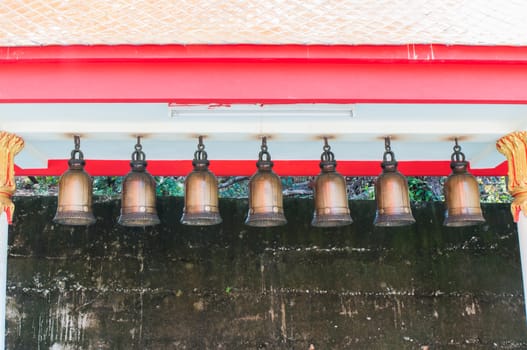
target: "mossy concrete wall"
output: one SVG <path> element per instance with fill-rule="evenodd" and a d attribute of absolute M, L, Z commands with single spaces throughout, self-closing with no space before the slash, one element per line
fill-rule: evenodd
<path fill-rule="evenodd" d="M 119 202 L 98 200 L 94 207 L 98 222 L 90 228 L 61 227 L 52 223 L 56 202 L 52 197 L 15 198 L 17 210 L 9 238 L 7 341 L 8 349 L 224 349 L 235 350 L 258 349 L 486 349 L 527 349 L 527 325 L 525 321 L 517 233 L 507 205 L 487 205 L 483 207 L 488 224 L 474 228 L 456 229 L 442 227 L 443 207 L 441 203 L 430 203 L 413 209 L 418 223 L 407 228 L 373 228 L 374 202 L 351 202 L 354 225 L 336 229 L 317 229 L 310 227 L 312 204 L 309 199 L 288 199 L 285 204 L 288 226 L 270 229 L 253 229 L 243 224 L 247 206 L 246 200 L 221 200 L 221 208 L 224 224 L 215 227 L 201 228 L 181 226 L 178 221 L 182 211 L 182 198 L 159 198 L 158 207 L 162 224 L 154 228 L 129 229 L 118 226 Z"/>

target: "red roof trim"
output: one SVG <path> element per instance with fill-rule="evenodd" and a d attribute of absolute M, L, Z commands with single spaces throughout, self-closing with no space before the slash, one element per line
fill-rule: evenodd
<path fill-rule="evenodd" d="M 527 65 L 479 63 L 444 63 L 440 64 L 418 63 L 373 63 L 293 62 L 268 61 L 256 62 L 154 62 L 148 60 L 141 62 L 40 62 L 0 63 L 0 103 L 23 102 L 160 102 L 188 104 L 281 103 L 356 103 L 361 102 L 384 103 L 527 103 Z"/>
<path fill-rule="evenodd" d="M 470 46 L 456 45 L 452 46 L 437 44 L 411 44 L 407 45 L 383 45 L 379 46 L 367 45 L 352 46 L 348 45 L 138 45 L 124 45 L 108 46 L 104 45 L 84 46 L 80 45 L 66 46 L 21 47 L 0 47 L 0 63 L 15 62 L 48 62 L 81 61 L 85 62 L 136 61 L 227 61 L 276 60 L 292 62 L 297 61 L 328 61 L 335 62 L 339 61 L 372 62 L 426 62 L 430 63 L 459 62 L 503 63 L 527 63 L 527 47 L 499 46 Z"/>
<path fill-rule="evenodd" d="M 35 103 L 154 102 L 188 104 L 283 103 L 527 103 L 527 47 L 479 46 L 450 46 L 433 44 L 429 45 L 378 46 L 226 45 L 61 46 L 0 48 L 0 103 Z M 445 175 L 449 174 L 448 162 L 401 163 L 400 170 L 407 175 Z M 275 169 L 278 173 L 286 175 L 314 175 L 318 173 L 318 163 L 314 161 L 277 161 Z M 233 162 L 219 161 L 210 167 L 220 175 L 241 175 L 251 175 L 254 170 L 254 161 Z M 377 162 L 340 162 L 339 169 L 344 175 L 376 175 L 379 171 Z M 184 175 L 190 171 L 190 162 L 152 162 L 150 168 L 153 174 Z M 112 164 L 102 161 L 92 161 L 93 175 L 121 175 L 127 172 L 128 161 Z M 48 169 L 18 169 L 18 175 L 59 175 L 64 169 L 66 162 L 50 161 Z M 507 169 L 502 164 L 499 168 L 473 171 L 477 174 L 505 175 Z"/>
<path fill-rule="evenodd" d="M 445 176 L 451 174 L 450 161 L 400 161 L 398 167 L 400 172 L 408 176 Z M 210 160 L 210 170 L 217 176 L 251 176 L 256 170 L 256 160 Z M 275 160 L 273 170 L 281 176 L 316 176 L 320 171 L 318 160 Z M 130 171 L 129 160 L 86 160 L 86 171 L 93 176 L 122 176 Z M 192 171 L 192 160 L 182 160 L 160 161 L 153 160 L 148 162 L 148 171 L 154 176 L 185 176 Z M 337 166 L 338 172 L 345 176 L 377 176 L 381 173 L 380 161 L 338 161 Z M 60 160 L 50 160 L 46 169 L 23 169 L 16 166 L 15 171 L 17 176 L 58 176 L 67 170 L 68 164 L 67 158 Z M 470 169 L 472 174 L 478 176 L 507 176 L 507 161 L 494 168 L 484 169 Z"/>
<path fill-rule="evenodd" d="M 527 47 L 418 45 L 382 46 L 220 45 L 160 46 L 147 45 L 143 46 L 64 46 L 0 48 L 0 103 L 61 102 L 159 102 L 189 104 L 282 103 L 527 103 Z"/>

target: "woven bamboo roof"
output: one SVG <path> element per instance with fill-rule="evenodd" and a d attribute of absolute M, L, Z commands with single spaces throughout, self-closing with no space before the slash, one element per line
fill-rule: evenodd
<path fill-rule="evenodd" d="M 480 45 L 527 45 L 527 2 L 520 0 L 499 1 L 491 0 L 405 0 L 360 1 L 342 0 L 243 0 L 235 1 L 213 0 L 115 0 L 111 1 L 95 0 L 35 0 L 31 1 L 3 0 L 0 4 L 0 46 L 12 46 L 122 44 L 295 44 L 385 44 L 430 43 Z"/>

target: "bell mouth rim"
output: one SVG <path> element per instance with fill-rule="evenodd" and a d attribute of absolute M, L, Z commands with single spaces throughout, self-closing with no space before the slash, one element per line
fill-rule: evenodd
<path fill-rule="evenodd" d="M 486 221 L 482 213 L 480 206 L 472 207 L 468 206 L 466 207 L 462 207 L 446 208 L 445 213 L 445 217 L 443 222 L 443 226 L 450 227 L 456 227 L 473 226 L 477 225 L 484 224 Z"/>
<path fill-rule="evenodd" d="M 191 226 L 211 226 L 220 224 L 224 221 L 218 212 L 211 212 L 193 213 L 183 212 L 180 221 L 181 224 Z"/>
<path fill-rule="evenodd" d="M 276 212 L 254 213 L 250 213 L 250 211 L 245 221 L 246 225 L 254 227 L 271 227 L 282 226 L 287 224 L 287 220 L 283 212 Z"/>
<path fill-rule="evenodd" d="M 472 220 L 460 221 L 444 222 L 443 225 L 447 227 L 460 227 L 475 226 L 484 224 L 486 222 L 483 218 L 483 220 Z"/>
<path fill-rule="evenodd" d="M 399 219 L 388 221 L 374 221 L 374 226 L 379 227 L 397 227 L 408 226 L 412 225 L 416 223 L 416 220 L 412 218 L 413 219 Z"/>
<path fill-rule="evenodd" d="M 150 212 L 122 212 L 118 219 L 118 224 L 122 226 L 129 227 L 144 227 L 157 225 L 161 222 L 157 214 Z"/>
<path fill-rule="evenodd" d="M 342 227 L 347 226 L 353 224 L 353 223 L 352 219 L 351 221 L 327 221 L 323 223 L 311 223 L 311 226 L 317 228 L 325 228 L 338 227 Z"/>
<path fill-rule="evenodd" d="M 411 206 L 401 206 L 399 207 L 391 207 L 377 208 L 374 221 L 373 222 L 374 226 L 379 227 L 393 227 L 408 226 L 417 223 L 413 215 L 411 210 Z M 393 210 L 396 208 L 398 210 Z"/>
<path fill-rule="evenodd" d="M 454 218 L 448 217 L 443 221 L 443 226 L 448 227 L 463 227 L 481 225 L 485 223 L 487 221 L 482 217 L 469 217 L 465 220 L 457 220 Z"/>
<path fill-rule="evenodd" d="M 345 217 L 347 216 L 342 215 L 342 216 L 337 217 L 333 216 L 330 220 L 318 217 L 313 219 L 311 222 L 311 226 L 316 227 L 341 227 L 350 225 L 353 223 L 353 219 L 349 216 Z"/>
<path fill-rule="evenodd" d="M 276 227 L 283 226 L 287 224 L 286 220 L 281 221 L 279 220 L 251 220 L 250 222 L 246 220 L 245 223 L 247 226 L 256 227 L 264 227 L 262 228 L 269 227 Z"/>
<path fill-rule="evenodd" d="M 153 219 L 148 221 L 142 221 L 138 219 L 123 219 L 119 218 L 118 223 L 120 225 L 126 227 L 145 227 L 152 226 L 160 224 L 160 220 L 158 218 L 157 220 Z"/>
<path fill-rule="evenodd" d="M 62 211 L 56 214 L 52 221 L 57 224 L 69 226 L 88 226 L 93 224 L 97 221 L 93 213 L 82 212 L 66 211 Z M 81 215 L 78 214 L 83 214 Z"/>
<path fill-rule="evenodd" d="M 66 226 L 90 226 L 94 224 L 96 222 L 94 221 L 71 221 L 64 219 L 54 219 L 53 221 L 54 223 Z"/>

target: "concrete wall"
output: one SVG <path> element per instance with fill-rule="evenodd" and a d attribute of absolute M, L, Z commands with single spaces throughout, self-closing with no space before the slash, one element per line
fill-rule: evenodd
<path fill-rule="evenodd" d="M 507 205 L 485 205 L 483 211 L 489 223 L 478 228 L 448 229 L 441 226 L 443 211 L 442 203 L 427 204 L 413 210 L 418 223 L 410 228 L 375 229 L 372 224 L 375 209 L 373 202 L 351 202 L 353 226 L 337 229 L 316 229 L 309 226 L 313 204 L 307 199 L 286 199 L 287 226 L 273 229 L 253 229 L 243 225 L 247 204 L 245 200 L 221 200 L 224 223 L 216 227 L 200 228 L 182 226 L 178 222 L 182 209 L 182 198 L 160 198 L 158 205 L 162 226 L 144 229 L 126 229 L 115 224 L 119 211 L 119 201 L 100 201 L 94 206 L 98 223 L 90 228 L 59 227 L 52 223 L 57 198 L 15 198 L 17 207 L 15 223 L 11 228 L 8 273 L 8 349 L 297 349 L 523 349 L 527 348 L 527 327 L 524 315 L 517 233 Z"/>

